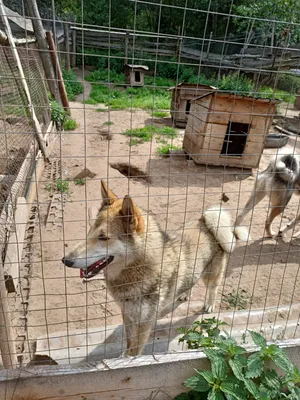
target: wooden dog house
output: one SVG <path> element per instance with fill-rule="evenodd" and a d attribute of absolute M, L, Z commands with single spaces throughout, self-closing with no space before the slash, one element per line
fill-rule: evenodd
<path fill-rule="evenodd" d="M 192 100 L 184 137 L 183 148 L 196 163 L 251 168 L 256 168 L 259 164 L 264 147 L 266 137 L 276 111 L 276 107 L 277 101 L 259 98 L 249 97 L 238 95 L 231 93 L 222 93 L 215 91 Z"/>
<path fill-rule="evenodd" d="M 148 66 L 142 65 L 138 65 L 126 64 L 124 68 L 124 71 L 126 79 L 126 83 L 131 85 L 132 86 L 144 86 L 144 80 L 145 72 L 149 70 Z"/>
<path fill-rule="evenodd" d="M 169 89 L 172 92 L 171 109 L 170 111 L 172 119 L 174 122 L 175 126 L 182 128 L 186 127 L 186 123 L 189 113 L 191 104 L 191 100 L 195 99 L 208 93 L 211 93 L 215 88 L 214 87 L 201 84 L 180 83 L 176 86 Z"/>

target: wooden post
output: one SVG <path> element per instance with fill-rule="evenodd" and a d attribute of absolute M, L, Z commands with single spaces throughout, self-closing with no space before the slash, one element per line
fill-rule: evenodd
<path fill-rule="evenodd" d="M 0 0 L 0 13 L 6 32 L 7 36 L 12 52 L 13 57 L 19 71 L 21 84 L 25 93 L 26 98 L 28 105 L 29 112 L 35 128 L 35 135 L 40 149 L 46 161 L 50 161 L 48 159 L 47 152 L 44 140 L 42 136 L 42 131 L 38 120 L 36 116 L 34 108 L 31 101 L 31 98 L 27 83 L 17 50 L 12 34 L 10 26 L 5 11 L 2 0 Z"/>
<path fill-rule="evenodd" d="M 212 37 L 213 32 L 211 30 L 210 35 L 210 36 L 207 48 L 206 57 L 207 59 L 209 55 L 210 48 Z"/>
<path fill-rule="evenodd" d="M 66 112 L 70 113 L 69 104 L 67 95 L 64 83 L 60 66 L 58 59 L 54 42 L 52 34 L 52 32 L 46 32 L 46 36 L 48 43 L 51 57 L 54 69 L 56 71 L 59 90 L 62 103 L 63 106 Z"/>
<path fill-rule="evenodd" d="M 127 32 L 124 40 L 124 65 L 128 64 L 128 50 L 129 40 L 129 36 Z"/>
<path fill-rule="evenodd" d="M 69 35 L 69 25 L 68 23 L 64 23 L 64 28 L 65 46 L 65 67 L 67 71 L 70 70 L 70 52 Z"/>
<path fill-rule="evenodd" d="M 40 16 L 36 0 L 26 0 L 28 12 L 31 19 L 39 50 L 40 50 L 40 55 L 45 73 L 46 78 L 48 82 L 49 89 L 53 98 L 58 100 L 58 92 L 57 85 L 53 68 L 49 54 L 47 43 L 45 37 L 45 33 Z"/>
<path fill-rule="evenodd" d="M 74 28 L 72 31 L 72 47 L 71 64 L 74 69 L 76 66 L 76 31 Z M 84 49 L 83 50 L 84 52 Z"/>
<path fill-rule="evenodd" d="M 176 52 L 175 56 L 177 61 L 180 61 L 181 46 L 181 42 L 182 38 L 180 37 L 181 31 L 181 26 L 179 26 L 178 29 L 178 36 L 176 46 Z"/>

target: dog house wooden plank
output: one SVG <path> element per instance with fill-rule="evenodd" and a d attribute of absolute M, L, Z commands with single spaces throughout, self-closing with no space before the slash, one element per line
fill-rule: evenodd
<path fill-rule="evenodd" d="M 24 240 L 25 234 L 28 218 L 28 209 L 26 199 L 22 197 L 18 197 L 17 204 L 15 214 L 15 229 L 10 235 L 5 258 L 4 265 L 4 271 L 8 278 L 6 282 L 6 286 L 8 291 L 16 291 L 18 283 L 21 264 L 22 254 L 24 244 Z"/>

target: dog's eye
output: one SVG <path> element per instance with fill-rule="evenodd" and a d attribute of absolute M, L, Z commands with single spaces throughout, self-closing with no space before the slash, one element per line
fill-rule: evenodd
<path fill-rule="evenodd" d="M 109 240 L 109 237 L 105 236 L 102 234 L 100 234 L 98 238 L 99 238 L 99 240 L 105 241 Z"/>

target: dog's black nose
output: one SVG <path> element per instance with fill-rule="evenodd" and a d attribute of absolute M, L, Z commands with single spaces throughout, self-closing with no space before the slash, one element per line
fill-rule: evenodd
<path fill-rule="evenodd" d="M 62 261 L 67 267 L 72 267 L 74 263 L 73 261 L 69 260 L 64 257 L 63 256 Z"/>

